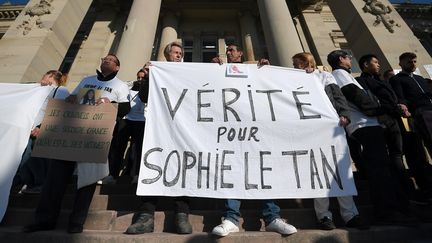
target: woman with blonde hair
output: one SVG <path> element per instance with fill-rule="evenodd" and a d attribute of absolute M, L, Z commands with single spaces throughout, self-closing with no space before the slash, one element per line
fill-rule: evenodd
<path fill-rule="evenodd" d="M 339 116 L 339 125 L 343 127 L 347 126 L 350 122 L 349 115 L 349 110 L 347 101 L 345 98 L 331 73 L 323 71 L 317 70 L 315 59 L 311 53 L 303 52 L 305 53 L 298 53 L 292 57 L 294 67 L 300 69 L 307 70 L 307 72 L 317 76 L 323 86 L 323 88 L 336 111 Z M 352 196 L 344 196 L 342 197 L 337 197 L 341 215 L 346 224 L 347 227 L 362 229 L 367 229 L 368 225 L 363 220 L 360 216 Z M 329 205 L 330 201 L 329 198 L 314 198 L 314 207 L 318 221 L 319 227 L 324 230 L 331 230 L 336 228 L 333 222 L 332 215 L 329 209 Z"/>
<path fill-rule="evenodd" d="M 48 103 L 50 99 L 58 99 L 62 100 L 69 96 L 69 91 L 64 86 L 67 80 L 67 75 L 57 70 L 51 70 L 45 73 L 39 82 L 43 86 L 54 86 L 54 88 L 47 97 L 37 115 L 32 129 L 30 135 L 29 141 L 22 157 L 21 163 L 14 180 L 14 185 L 24 185 L 20 192 L 28 194 L 35 194 L 40 193 L 45 179 L 49 164 L 49 159 L 32 157 L 31 154 L 34 142 L 37 138 L 40 132 L 40 127 L 43 120 Z"/>

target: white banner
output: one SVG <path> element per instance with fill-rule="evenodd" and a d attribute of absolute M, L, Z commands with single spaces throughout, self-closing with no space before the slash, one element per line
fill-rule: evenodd
<path fill-rule="evenodd" d="M 7 207 L 11 187 L 13 179 L 21 160 L 22 155 L 28 142 L 33 123 L 38 112 L 52 88 L 49 86 L 41 87 L 40 84 L 16 84 L 0 83 L 0 144 L 1 152 L 0 175 L 0 222 L 3 217 Z"/>
<path fill-rule="evenodd" d="M 343 128 L 338 126 L 338 116 L 327 97 L 321 84 L 314 76 L 298 70 L 272 66 L 266 66 L 259 68 L 255 65 L 237 64 L 217 65 L 219 64 L 152 62 L 150 77 L 150 89 L 146 124 L 137 195 L 189 196 L 198 197 L 250 199 L 293 198 L 310 198 L 334 196 L 353 195 L 357 193 L 353 180 L 347 144 Z"/>

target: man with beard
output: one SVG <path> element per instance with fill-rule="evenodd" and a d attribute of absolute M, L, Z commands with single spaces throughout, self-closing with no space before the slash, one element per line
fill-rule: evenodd
<path fill-rule="evenodd" d="M 78 176 L 77 190 L 72 211 L 69 218 L 68 233 L 81 233 L 83 228 L 98 180 L 108 175 L 108 163 L 81 162 L 63 161 L 58 160 L 51 163 L 38 206 L 36 207 L 35 223 L 31 225 L 24 227 L 24 232 L 31 232 L 55 229 L 58 217 L 60 212 L 62 199 L 71 176 L 76 168 Z M 116 77 L 120 67 L 120 62 L 114 54 L 109 54 L 101 60 L 100 71 L 97 69 L 97 75 L 87 77 L 82 80 L 66 100 L 66 102 L 77 104 L 79 100 L 77 96 L 97 87 L 100 95 L 96 99 L 96 105 L 100 105 L 104 103 L 118 103 L 118 109 L 117 118 L 125 116 L 130 111 L 129 94 L 129 90 L 127 85 L 122 81 Z"/>
<path fill-rule="evenodd" d="M 267 231 L 277 232 L 284 235 L 290 235 L 296 233 L 297 231 L 295 227 L 285 222 L 280 216 L 280 207 L 272 200 L 262 200 L 263 207 L 262 212 Z M 226 236 L 231 233 L 239 232 L 239 225 L 241 200 L 235 199 L 226 199 L 225 204 L 224 219 L 221 224 L 213 228 L 212 234 L 219 236 Z M 228 63 L 241 63 L 242 59 L 243 53 L 239 46 L 234 44 L 228 45 L 226 50 L 227 60 Z M 258 63 L 259 66 L 266 65 L 270 65 L 269 61 L 265 59 L 261 59 Z M 223 64 L 223 62 L 218 56 L 212 59 L 213 63 Z"/>
<path fill-rule="evenodd" d="M 399 102 L 407 106 L 414 119 L 415 126 L 422 138 L 425 146 L 431 155 L 432 153 L 432 139 L 431 135 L 432 131 L 432 124 L 431 120 L 432 114 L 432 92 L 426 79 L 421 76 L 414 74 L 417 67 L 417 57 L 415 53 L 406 52 L 400 55 L 399 60 L 399 64 L 402 69 L 402 71 L 390 79 L 390 82 L 399 100 Z"/>

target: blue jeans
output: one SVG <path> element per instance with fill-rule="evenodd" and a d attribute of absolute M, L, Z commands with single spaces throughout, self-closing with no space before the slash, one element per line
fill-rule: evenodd
<path fill-rule="evenodd" d="M 225 207 L 226 209 L 224 213 L 224 219 L 229 220 L 238 226 L 239 225 L 240 211 L 241 201 L 237 199 L 227 199 L 225 202 Z M 262 203 L 263 201 L 262 215 L 266 225 L 270 224 L 274 219 L 280 218 L 280 210 L 279 206 L 276 205 L 273 200 L 263 200 Z"/>
<path fill-rule="evenodd" d="M 34 141 L 30 138 L 28 142 L 27 146 L 22 156 L 22 159 L 19 168 L 15 177 L 15 183 L 20 184 L 26 184 L 29 188 L 36 187 L 41 187 L 45 180 L 47 174 L 49 162 L 51 160 L 44 158 L 32 157 L 31 155 Z"/>

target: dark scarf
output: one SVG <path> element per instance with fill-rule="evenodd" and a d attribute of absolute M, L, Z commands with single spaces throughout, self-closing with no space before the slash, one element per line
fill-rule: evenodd
<path fill-rule="evenodd" d="M 100 81 L 107 81 L 111 80 L 116 76 L 118 72 L 114 72 L 106 76 L 105 76 L 98 70 L 96 70 L 97 75 L 97 79 Z"/>
<path fill-rule="evenodd" d="M 342 69 L 346 71 L 351 74 L 351 69 L 348 69 L 344 67 L 338 66 L 333 70 Z"/>

